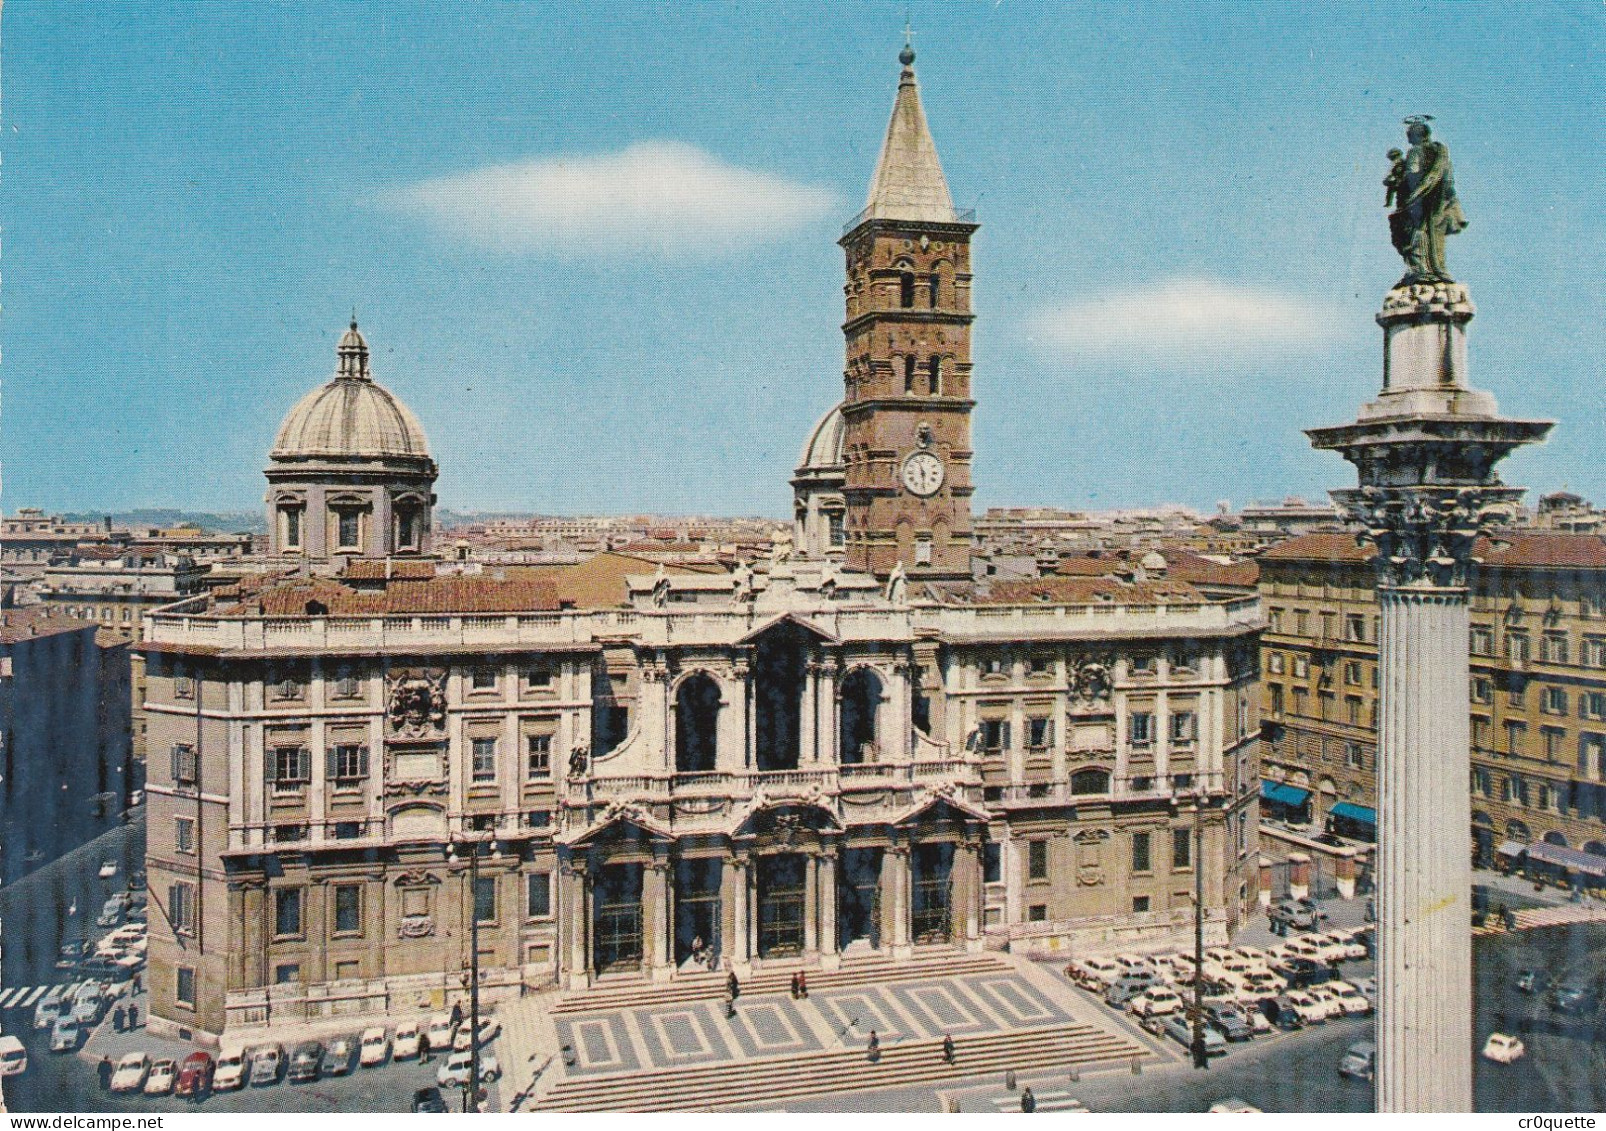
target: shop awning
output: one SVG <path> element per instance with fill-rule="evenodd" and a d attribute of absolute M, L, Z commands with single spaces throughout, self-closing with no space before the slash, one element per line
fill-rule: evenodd
<path fill-rule="evenodd" d="M 1333 805 L 1329 811 L 1331 816 L 1344 818 L 1375 826 L 1377 822 L 1375 809 L 1345 801 Z"/>
<path fill-rule="evenodd" d="M 1265 800 L 1295 808 L 1301 807 L 1307 803 L 1311 795 L 1309 790 L 1263 779 L 1262 783 L 1261 796 Z"/>
<path fill-rule="evenodd" d="M 1530 861 L 1539 861 L 1597 877 L 1606 877 L 1606 858 L 1566 847 L 1542 842 L 1537 842 L 1528 846 L 1526 850 Z"/>
<path fill-rule="evenodd" d="M 1496 849 L 1496 853 L 1503 856 L 1516 857 L 1527 851 L 1527 846 L 1520 842 L 1508 840 L 1501 843 Z"/>

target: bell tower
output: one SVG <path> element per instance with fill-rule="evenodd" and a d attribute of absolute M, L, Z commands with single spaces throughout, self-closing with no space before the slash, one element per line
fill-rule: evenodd
<path fill-rule="evenodd" d="M 844 447 L 846 567 L 886 578 L 900 562 L 910 579 L 967 580 L 971 577 L 971 321 L 970 237 L 978 228 L 972 212 L 956 212 L 920 103 L 912 48 L 906 44 L 899 57 L 902 67 L 895 103 L 865 209 L 850 223 L 840 243 L 846 256 Z"/>

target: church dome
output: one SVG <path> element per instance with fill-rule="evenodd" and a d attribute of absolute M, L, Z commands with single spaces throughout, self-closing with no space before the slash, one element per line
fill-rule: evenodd
<path fill-rule="evenodd" d="M 284 419 L 270 455 L 274 460 L 308 457 L 365 458 L 395 457 L 428 460 L 429 454 L 425 434 L 415 415 L 393 394 L 373 381 L 368 367 L 369 349 L 354 320 L 337 347 L 339 362 L 336 376 L 328 383 L 305 396 Z"/>
<path fill-rule="evenodd" d="M 798 471 L 838 469 L 844 465 L 845 424 L 840 405 L 834 407 L 820 419 L 811 431 L 802 451 Z"/>

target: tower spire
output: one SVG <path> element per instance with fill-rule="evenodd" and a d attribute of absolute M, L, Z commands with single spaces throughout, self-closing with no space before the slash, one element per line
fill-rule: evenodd
<path fill-rule="evenodd" d="M 895 103 L 867 201 L 866 218 L 946 223 L 955 221 L 953 202 L 922 108 L 913 64 L 912 27 L 906 26 L 905 44 L 898 56 L 902 67 Z"/>

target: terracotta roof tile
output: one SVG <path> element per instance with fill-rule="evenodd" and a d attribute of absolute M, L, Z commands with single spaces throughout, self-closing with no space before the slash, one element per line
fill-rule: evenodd
<path fill-rule="evenodd" d="M 1206 600 L 1197 588 L 1185 582 L 1169 579 L 1157 579 L 1140 582 L 1125 582 L 1112 577 L 1047 577 L 1036 579 L 994 581 L 975 595 L 974 604 L 1092 604 L 1104 601 L 1121 604 L 1196 603 Z"/>
<path fill-rule="evenodd" d="M 1511 568 L 1606 569 L 1606 539 L 1599 535 L 1544 532 L 1500 535 L 1489 542 L 1481 555 L 1486 566 Z"/>
<path fill-rule="evenodd" d="M 0 644 L 13 644 L 30 639 L 77 631 L 98 630 L 97 622 L 55 615 L 43 606 L 0 610 Z"/>

